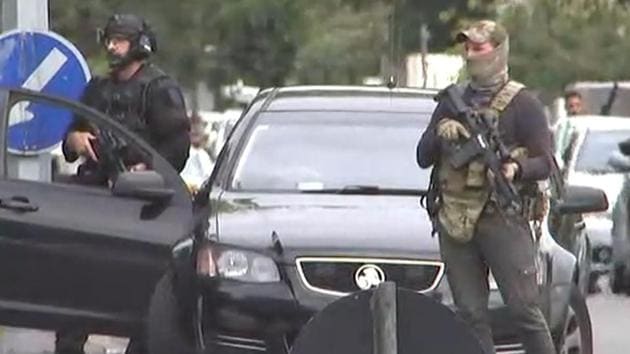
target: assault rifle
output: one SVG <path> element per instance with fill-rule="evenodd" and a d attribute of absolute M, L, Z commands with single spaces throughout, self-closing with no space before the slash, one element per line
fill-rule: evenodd
<path fill-rule="evenodd" d="M 522 209 L 521 199 L 514 186 L 504 175 L 502 171 L 502 165 L 510 161 L 510 153 L 500 138 L 493 121 L 488 115 L 474 109 L 465 103 L 462 97 L 462 91 L 458 86 L 453 84 L 440 92 L 436 98 L 437 101 L 443 101 L 454 110 L 456 117 L 453 117 L 464 125 L 470 133 L 471 137 L 463 144 L 453 147 L 448 163 L 455 169 L 462 168 L 474 159 L 479 157 L 491 173 L 490 183 L 495 201 L 500 209 L 516 213 L 520 213 Z"/>
<path fill-rule="evenodd" d="M 126 168 L 122 158 L 125 147 L 126 149 L 126 144 L 115 136 L 110 132 L 106 130 L 100 130 L 97 134 L 97 145 L 95 151 L 99 160 L 99 165 L 103 172 L 110 180 L 114 181 L 118 175 L 126 170 Z"/>

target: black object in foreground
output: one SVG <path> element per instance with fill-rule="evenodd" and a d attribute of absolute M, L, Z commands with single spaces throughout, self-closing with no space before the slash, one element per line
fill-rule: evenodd
<path fill-rule="evenodd" d="M 393 349 L 397 354 L 483 354 L 481 346 L 466 324 L 455 315 L 449 308 L 426 296 L 409 290 L 397 288 L 391 283 L 383 283 L 380 288 L 358 292 L 339 299 L 329 305 L 313 317 L 304 327 L 295 341 L 291 351 L 292 354 L 391 354 Z"/>

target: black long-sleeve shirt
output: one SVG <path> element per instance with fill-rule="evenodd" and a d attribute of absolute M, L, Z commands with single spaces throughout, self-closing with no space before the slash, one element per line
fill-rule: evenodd
<path fill-rule="evenodd" d="M 530 93 L 526 90 L 521 90 L 512 100 L 503 112 L 499 120 L 498 127 L 500 135 L 505 145 L 509 147 L 521 146 L 527 148 L 529 157 L 516 160 L 520 168 L 518 178 L 527 181 L 542 180 L 549 177 L 552 164 L 552 139 L 542 104 Z M 441 156 L 440 138 L 436 133 L 436 128 L 439 121 L 445 118 L 454 118 L 455 116 L 451 108 L 445 104 L 440 102 L 433 113 L 430 123 L 423 134 L 417 147 L 417 162 L 420 167 L 427 168 L 438 162 Z M 465 100 L 471 96 L 471 90 L 467 89 L 463 95 Z"/>

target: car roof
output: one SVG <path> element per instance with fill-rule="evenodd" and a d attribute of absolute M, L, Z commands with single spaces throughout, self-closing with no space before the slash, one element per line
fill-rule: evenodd
<path fill-rule="evenodd" d="M 587 88 L 612 88 L 616 82 L 612 81 L 581 81 L 568 86 L 572 89 Z M 619 88 L 630 88 L 630 81 L 618 81 L 617 84 Z"/>
<path fill-rule="evenodd" d="M 605 116 L 597 115 L 584 115 L 582 116 L 576 116 L 570 118 L 570 124 L 579 130 L 605 130 L 626 129 L 630 129 L 630 117 Z"/>
<path fill-rule="evenodd" d="M 260 96 L 269 97 L 270 100 L 264 111 L 345 111 L 368 112 L 388 112 L 431 113 L 437 105 L 433 98 L 438 92 L 437 90 L 409 88 L 393 88 L 370 86 L 334 86 L 296 86 L 268 89 L 261 92 Z"/>

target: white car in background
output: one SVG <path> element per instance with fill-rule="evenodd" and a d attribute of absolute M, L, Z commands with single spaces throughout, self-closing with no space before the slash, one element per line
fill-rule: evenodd
<path fill-rule="evenodd" d="M 199 114 L 206 124 L 205 132 L 208 136 L 208 144 L 207 148 L 213 160 L 217 158 L 219 153 L 236 122 L 243 112 L 243 108 L 231 108 L 222 112 L 214 111 L 200 111 Z"/>
<path fill-rule="evenodd" d="M 598 213 L 585 216 L 585 225 L 593 251 L 592 258 L 592 271 L 591 280 L 594 289 L 599 275 L 609 270 L 612 251 L 612 213 L 613 207 L 624 183 L 624 175 L 610 165 L 611 158 L 618 153 L 618 143 L 630 138 L 630 118 L 588 115 L 568 118 L 562 129 L 555 134 L 562 134 L 567 138 L 566 143 L 556 151 L 556 155 L 564 162 L 563 171 L 568 184 L 572 185 L 594 187 L 604 190 L 608 198 L 610 207 L 606 212 Z"/>

